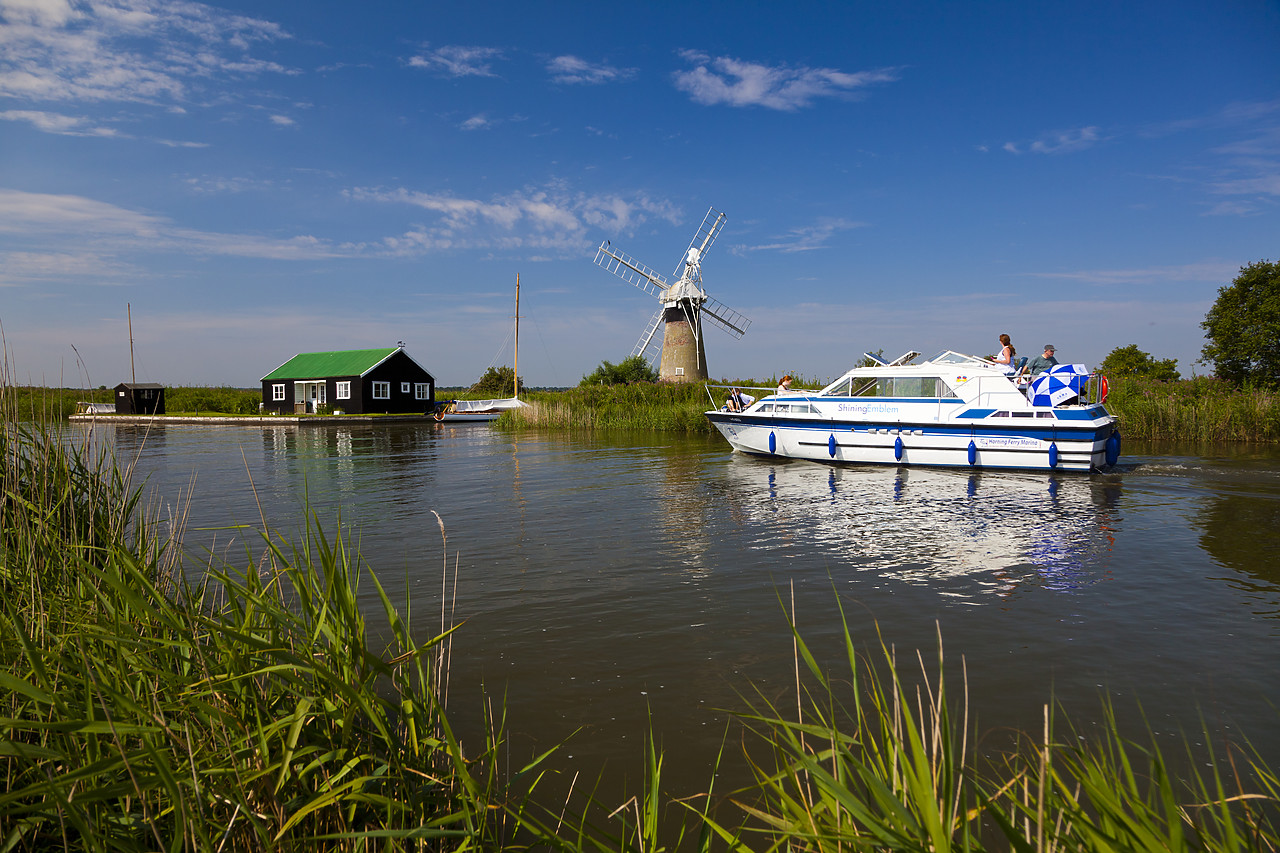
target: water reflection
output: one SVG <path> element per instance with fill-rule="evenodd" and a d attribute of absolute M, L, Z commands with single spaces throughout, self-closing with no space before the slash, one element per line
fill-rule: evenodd
<path fill-rule="evenodd" d="M 1246 481 L 1228 476 L 1218 483 L 1216 489 L 1204 502 L 1194 521 L 1201 530 L 1200 545 L 1217 564 L 1240 574 L 1233 581 L 1257 601 L 1262 614 L 1274 617 L 1280 614 L 1276 593 L 1280 588 L 1280 563 L 1275 558 L 1280 552 L 1280 470 L 1271 470 L 1272 478 L 1259 477 L 1258 468 L 1252 468 Z"/>
<path fill-rule="evenodd" d="M 859 569 L 914 583 L 945 584 L 946 595 L 970 596 L 988 593 L 1006 595 L 1029 582 L 1054 591 L 1072 591 L 1106 578 L 1119 522 L 1120 480 L 1115 478 L 875 467 L 840 467 L 735 457 L 727 467 L 728 494 L 740 515 L 770 527 L 770 535 L 754 543 L 759 548 L 820 545 L 841 555 Z"/>

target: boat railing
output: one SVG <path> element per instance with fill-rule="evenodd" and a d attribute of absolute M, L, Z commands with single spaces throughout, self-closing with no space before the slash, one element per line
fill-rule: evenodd
<path fill-rule="evenodd" d="M 717 402 L 713 389 L 731 393 L 734 391 L 763 392 L 752 396 L 758 401 L 761 397 L 776 393 L 776 388 L 771 387 L 740 385 L 706 384 L 705 388 L 713 409 L 718 409 L 724 406 L 724 402 Z M 802 389 L 795 389 L 790 393 L 809 393 Z"/>

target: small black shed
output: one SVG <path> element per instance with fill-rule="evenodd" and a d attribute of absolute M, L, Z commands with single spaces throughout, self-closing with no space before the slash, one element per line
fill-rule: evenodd
<path fill-rule="evenodd" d="M 115 388 L 115 414 L 137 414 L 156 415 L 165 414 L 164 386 L 156 383 L 120 383 Z"/>

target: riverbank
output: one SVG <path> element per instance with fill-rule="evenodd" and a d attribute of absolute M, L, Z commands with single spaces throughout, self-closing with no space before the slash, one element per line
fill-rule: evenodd
<path fill-rule="evenodd" d="M 234 426 L 257 426 L 300 425 L 331 426 L 336 424 L 411 423 L 434 422 L 433 416 L 427 415 L 298 415 L 293 416 L 259 415 L 250 416 L 217 414 L 207 415 L 179 414 L 147 415 L 75 414 L 68 416 L 67 421 L 74 423 L 123 424 L 146 425 L 191 424 Z"/>
<path fill-rule="evenodd" d="M 1119 419 L 1126 439 L 1280 443 L 1280 393 L 1258 389 L 1238 389 L 1208 376 L 1170 382 L 1121 377 L 1111 379 L 1107 407 Z M 630 385 L 579 387 L 555 391 L 530 391 L 521 396 L 530 407 L 503 415 L 495 424 L 508 428 L 590 430 L 643 430 L 695 435 L 715 432 L 702 413 L 718 405 L 704 383 L 673 384 L 638 383 Z M 266 417 L 257 415 L 260 392 L 253 389 L 207 388 L 174 388 L 167 390 L 168 423 L 217 423 L 247 425 L 349 423 L 366 415 Z M 28 421 L 93 419 L 74 415 L 77 402 L 112 402 L 111 389 L 70 389 L 16 387 L 4 389 L 11 398 L 10 408 Z M 759 383 L 749 380 L 734 383 L 747 388 Z"/>

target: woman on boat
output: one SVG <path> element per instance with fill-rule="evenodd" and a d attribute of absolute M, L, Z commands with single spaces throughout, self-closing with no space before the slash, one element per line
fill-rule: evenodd
<path fill-rule="evenodd" d="M 792 379 L 789 375 L 785 375 L 782 379 L 776 391 L 776 394 L 782 394 L 790 391 Z"/>
<path fill-rule="evenodd" d="M 1015 369 L 1016 351 L 1008 334 L 1002 334 L 998 336 L 1002 347 L 1000 354 L 994 358 L 995 363 L 1005 365 L 1005 373 L 1013 373 Z"/>

